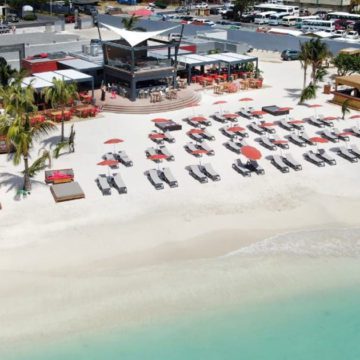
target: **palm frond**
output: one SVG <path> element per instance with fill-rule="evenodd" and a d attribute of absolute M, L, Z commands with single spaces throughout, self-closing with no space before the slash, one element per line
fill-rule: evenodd
<path fill-rule="evenodd" d="M 64 142 L 59 142 L 56 146 L 53 152 L 54 159 L 55 157 L 56 159 L 60 156 L 60 152 L 65 148 L 70 146 L 70 145 L 69 141 L 62 141 Z"/>
<path fill-rule="evenodd" d="M 28 172 L 30 177 L 34 177 L 38 172 L 43 170 L 47 167 L 51 167 L 51 155 L 49 151 L 45 150 L 44 150 L 41 156 L 34 161 L 29 167 Z"/>

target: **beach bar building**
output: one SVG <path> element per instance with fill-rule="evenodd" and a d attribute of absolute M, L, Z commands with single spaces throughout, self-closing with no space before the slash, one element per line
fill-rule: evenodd
<path fill-rule="evenodd" d="M 118 92 L 132 101 L 135 101 L 140 90 L 150 90 L 161 85 L 168 86 L 175 83 L 176 77 L 176 71 L 175 64 L 180 41 L 176 40 L 169 40 L 165 37 L 160 37 L 161 33 L 168 32 L 173 28 L 156 31 L 140 32 L 142 31 L 130 31 L 103 24 L 107 28 L 119 35 L 120 39 L 103 42 L 104 64 L 104 79 L 106 83 L 116 86 Z M 155 57 L 153 53 L 160 50 L 167 50 L 167 56 Z M 175 60 L 170 56 L 175 53 Z"/>
<path fill-rule="evenodd" d="M 332 102 L 342 105 L 347 99 L 349 107 L 360 111 L 360 74 L 353 74 L 353 75 L 337 77 L 335 81 L 335 91 L 332 92 L 334 96 Z"/>

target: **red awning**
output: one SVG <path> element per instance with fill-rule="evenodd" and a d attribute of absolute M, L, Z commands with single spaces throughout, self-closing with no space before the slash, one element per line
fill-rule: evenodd
<path fill-rule="evenodd" d="M 122 143 L 124 140 L 116 138 L 112 138 L 114 139 L 110 139 L 104 142 L 104 144 L 113 144 Z"/>
<path fill-rule="evenodd" d="M 261 158 L 262 156 L 261 152 L 257 149 L 251 146 L 244 146 L 239 149 L 241 149 L 241 153 L 246 157 L 251 160 L 257 160 Z"/>

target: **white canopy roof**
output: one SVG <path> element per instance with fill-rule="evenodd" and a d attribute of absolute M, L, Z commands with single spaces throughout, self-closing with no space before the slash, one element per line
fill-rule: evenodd
<path fill-rule="evenodd" d="M 63 70 L 56 70 L 55 72 L 57 75 L 64 76 L 65 80 L 64 78 L 65 82 L 68 79 L 76 81 L 90 81 L 92 78 L 92 76 L 81 72 L 76 70 L 70 69 L 67 69 Z"/>
<path fill-rule="evenodd" d="M 74 58 L 75 59 L 62 60 L 57 62 L 68 67 L 78 70 L 91 70 L 100 69 L 101 67 L 100 65 L 92 62 L 87 61 L 82 59 Z"/>
<path fill-rule="evenodd" d="M 53 71 L 48 71 L 46 72 L 37 73 L 33 76 L 37 76 L 36 77 L 51 83 L 53 79 L 54 78 L 58 80 L 62 80 L 63 78 L 63 76 Z M 69 80 L 65 78 L 64 81 Z"/>
<path fill-rule="evenodd" d="M 131 31 L 124 29 L 119 28 L 109 25 L 102 23 L 100 24 L 114 32 L 120 36 L 132 47 L 136 46 L 142 42 L 151 38 L 157 36 L 162 33 L 169 31 L 179 26 L 179 25 L 169 28 L 156 31 L 148 31 L 144 32 L 140 31 Z"/>
<path fill-rule="evenodd" d="M 45 80 L 39 78 L 35 76 L 31 76 L 29 77 L 25 77 L 22 81 L 22 87 L 24 87 L 24 88 L 31 83 L 32 87 L 36 89 L 42 89 L 48 87 L 52 87 L 52 83 Z"/>

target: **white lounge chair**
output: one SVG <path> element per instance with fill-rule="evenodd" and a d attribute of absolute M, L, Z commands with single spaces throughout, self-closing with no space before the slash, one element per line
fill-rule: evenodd
<path fill-rule="evenodd" d="M 306 146 L 306 144 L 304 140 L 297 135 L 295 134 L 292 134 L 288 135 L 288 140 L 299 146 L 304 147 Z"/>
<path fill-rule="evenodd" d="M 204 129 L 202 134 L 203 138 L 204 138 L 208 140 L 213 141 L 215 140 L 215 136 L 210 133 L 205 129 Z"/>
<path fill-rule="evenodd" d="M 178 187 L 178 182 L 173 175 L 170 169 L 171 168 L 165 167 L 160 172 L 160 176 L 171 188 L 176 187 Z"/>
<path fill-rule="evenodd" d="M 356 156 L 359 158 L 360 158 L 360 150 L 357 145 L 353 144 L 352 146 L 351 144 L 350 150 L 349 148 L 350 152 L 351 152 Z"/>
<path fill-rule="evenodd" d="M 271 150 L 276 150 L 277 147 L 276 146 L 268 137 L 264 136 L 263 135 L 260 139 L 260 144 L 261 144 L 265 147 Z"/>
<path fill-rule="evenodd" d="M 107 179 L 107 176 L 104 174 L 100 174 L 97 178 L 96 180 L 97 184 L 103 195 L 111 195 L 111 189 Z"/>
<path fill-rule="evenodd" d="M 305 141 L 307 143 L 311 145 L 314 145 L 314 142 L 313 142 L 305 131 L 304 131 L 300 133 L 299 137 Z"/>
<path fill-rule="evenodd" d="M 265 134 L 265 132 L 264 128 L 263 128 L 259 126 L 255 123 L 250 123 L 252 124 L 248 125 L 248 128 L 254 132 L 261 135 Z"/>
<path fill-rule="evenodd" d="M 130 167 L 133 166 L 133 161 L 130 159 L 125 151 L 118 151 L 116 155 L 118 161 L 125 165 L 126 167 Z"/>
<path fill-rule="evenodd" d="M 282 172 L 285 173 L 289 172 L 289 167 L 283 162 L 282 158 L 278 155 L 273 155 L 271 159 L 272 164 L 276 167 Z"/>
<path fill-rule="evenodd" d="M 215 151 L 211 148 L 210 148 L 206 142 L 204 142 L 200 144 L 199 147 L 200 148 L 201 148 L 207 151 L 207 155 L 213 156 L 214 154 L 215 156 Z"/>
<path fill-rule="evenodd" d="M 146 174 L 149 180 L 155 188 L 157 190 L 163 189 L 164 187 L 163 183 L 159 177 L 158 175 L 158 171 L 155 169 L 151 169 L 147 171 Z"/>
<path fill-rule="evenodd" d="M 190 142 L 188 142 L 185 146 L 185 147 L 188 152 L 193 153 L 194 151 L 198 150 L 198 149 L 194 143 Z"/>
<path fill-rule="evenodd" d="M 322 135 L 329 140 L 333 142 L 338 142 L 339 140 L 338 136 L 337 136 L 333 133 L 326 129 L 327 130 L 322 131 Z"/>
<path fill-rule="evenodd" d="M 315 118 L 315 116 L 311 116 L 308 120 L 309 124 L 310 122 L 311 124 L 321 128 L 324 128 L 325 126 L 324 122 L 319 120 L 320 119 Z"/>
<path fill-rule="evenodd" d="M 275 145 L 281 148 L 285 149 L 289 149 L 289 145 L 286 140 L 284 142 L 276 133 L 271 140 L 272 141 L 276 144 Z"/>
<path fill-rule="evenodd" d="M 147 157 L 149 157 L 154 156 L 158 154 L 157 150 L 153 147 L 150 147 L 146 149 L 145 152 Z"/>
<path fill-rule="evenodd" d="M 316 153 L 317 156 L 322 159 L 327 163 L 331 165 L 336 165 L 336 160 L 324 149 L 318 149 L 318 151 Z"/>
<path fill-rule="evenodd" d="M 302 170 L 302 165 L 296 160 L 294 158 L 291 153 L 285 153 L 283 157 L 283 159 L 284 163 L 288 165 L 290 167 L 297 171 Z"/>
<path fill-rule="evenodd" d="M 353 153 L 348 150 L 348 149 L 344 147 L 340 147 L 338 150 L 338 155 L 350 161 L 351 162 L 357 162 L 358 160 L 357 156 Z"/>
<path fill-rule="evenodd" d="M 127 193 L 127 188 L 119 172 L 112 175 L 110 178 L 110 182 L 113 187 L 120 193 L 118 194 L 123 194 Z"/>
<path fill-rule="evenodd" d="M 169 142 L 172 143 L 176 142 L 175 141 L 175 139 L 169 131 L 165 131 L 164 133 L 165 137 L 164 139 Z"/>
<path fill-rule="evenodd" d="M 356 136 L 360 137 L 360 131 L 359 127 L 355 126 L 354 125 L 351 129 L 351 132 Z"/>
<path fill-rule="evenodd" d="M 246 166 L 249 170 L 254 172 L 258 175 L 264 175 L 265 173 L 265 171 L 256 160 L 249 160 L 246 165 Z"/>
<path fill-rule="evenodd" d="M 341 140 L 346 141 L 350 141 L 350 137 L 347 135 L 343 133 L 345 132 L 340 132 L 339 129 L 335 128 L 333 130 L 334 135 L 338 137 Z"/>
<path fill-rule="evenodd" d="M 188 167 L 189 171 L 190 175 L 191 175 L 197 180 L 201 183 L 206 183 L 208 182 L 208 178 L 202 173 L 199 165 L 191 165 Z"/>
<path fill-rule="evenodd" d="M 288 131 L 292 131 L 294 127 L 293 128 L 293 124 L 287 123 L 289 122 L 285 119 L 281 119 L 280 121 L 279 119 L 279 126 Z"/>
<path fill-rule="evenodd" d="M 234 163 L 232 165 L 233 169 L 234 169 L 242 175 L 248 177 L 252 176 L 251 175 L 251 171 L 247 168 L 245 164 L 244 165 L 240 159 L 236 159 Z"/>
<path fill-rule="evenodd" d="M 169 151 L 165 145 L 159 147 L 159 151 L 164 155 L 167 156 L 167 160 L 172 161 L 176 160 L 175 159 L 174 155 Z"/>
<path fill-rule="evenodd" d="M 212 180 L 214 181 L 218 181 L 222 179 L 221 178 L 219 174 L 215 171 L 210 163 L 208 163 L 201 166 L 200 165 L 200 170 Z"/>
<path fill-rule="evenodd" d="M 229 150 L 230 150 L 238 154 L 240 154 L 240 146 L 238 146 L 235 142 L 231 141 L 229 141 L 224 144 Z"/>
<path fill-rule="evenodd" d="M 104 153 L 103 158 L 104 160 L 117 161 L 118 161 L 114 155 L 113 153 L 109 152 L 105 154 Z M 119 168 L 118 167 L 118 164 L 116 164 L 111 166 L 110 167 L 110 168 L 115 169 Z"/>
<path fill-rule="evenodd" d="M 323 159 L 322 159 L 312 151 L 309 151 L 304 154 L 305 159 L 320 167 L 324 167 L 325 165 L 325 163 Z"/>

